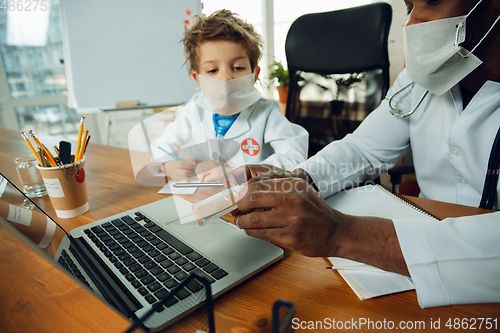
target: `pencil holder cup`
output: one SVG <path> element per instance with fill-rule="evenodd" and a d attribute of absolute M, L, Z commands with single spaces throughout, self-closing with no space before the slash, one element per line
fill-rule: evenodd
<path fill-rule="evenodd" d="M 52 204 L 58 218 L 71 218 L 83 214 L 89 210 L 88 197 L 84 164 L 85 158 L 80 161 L 56 167 L 44 167 L 36 166 L 40 172 Z"/>

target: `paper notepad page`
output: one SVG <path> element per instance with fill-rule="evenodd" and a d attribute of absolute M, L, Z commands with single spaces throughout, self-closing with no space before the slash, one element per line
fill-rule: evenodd
<path fill-rule="evenodd" d="M 340 192 L 325 199 L 328 205 L 346 214 L 362 216 L 375 216 L 392 219 L 428 219 L 436 221 L 438 220 L 429 213 L 403 198 L 398 197 L 379 185 L 368 185 L 366 186 Z M 359 298 L 362 300 L 393 293 L 414 289 L 414 286 L 410 278 L 396 273 L 389 272 L 361 263 L 341 258 L 329 257 L 328 260 L 335 266 L 341 267 L 348 266 L 356 266 L 356 269 L 348 269 L 338 270 L 339 273 Z M 366 270 L 361 269 L 364 266 Z"/>

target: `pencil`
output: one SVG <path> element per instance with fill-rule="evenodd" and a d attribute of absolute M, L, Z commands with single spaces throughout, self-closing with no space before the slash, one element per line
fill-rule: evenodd
<path fill-rule="evenodd" d="M 89 130 L 85 130 L 83 138 L 81 142 L 81 145 L 79 151 L 78 156 L 75 156 L 75 162 L 80 161 L 83 157 L 84 152 L 87 141 L 88 133 L 89 135 Z"/>
<path fill-rule="evenodd" d="M 57 155 L 59 155 L 59 150 L 54 144 L 53 148 Z"/>
<path fill-rule="evenodd" d="M 80 123 L 78 136 L 77 145 L 75 151 L 75 155 L 74 162 L 76 162 L 79 155 L 80 148 L 82 140 L 83 129 L 84 127 L 85 117 L 82 116 L 80 120 Z"/>
<path fill-rule="evenodd" d="M 42 149 L 43 147 L 44 152 L 48 159 L 52 167 L 53 165 L 53 167 L 57 166 L 57 163 L 55 159 L 47 147 L 44 147 L 46 146 L 42 144 Z"/>
<path fill-rule="evenodd" d="M 41 143 L 35 134 L 31 129 L 28 133 L 31 137 L 37 146 L 40 146 L 41 144 Z"/>
<path fill-rule="evenodd" d="M 51 167 L 56 166 L 57 166 L 57 164 L 54 158 L 50 152 L 40 141 L 32 130 L 30 130 L 29 133 L 31 136 L 36 145 L 39 147 L 41 146 L 41 148 Z"/>
<path fill-rule="evenodd" d="M 27 136 L 24 132 L 21 132 L 21 134 L 26 143 L 31 151 L 33 155 L 34 155 L 38 162 L 40 166 L 44 166 L 42 164 L 42 162 L 39 156 L 29 140 Z"/>

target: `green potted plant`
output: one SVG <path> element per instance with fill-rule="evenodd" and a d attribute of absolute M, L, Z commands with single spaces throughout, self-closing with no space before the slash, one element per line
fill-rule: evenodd
<path fill-rule="evenodd" d="M 269 74 L 270 72 L 269 78 L 277 81 L 277 88 L 279 95 L 279 99 L 281 103 L 286 103 L 288 93 L 289 81 L 289 73 L 287 69 L 285 69 L 281 61 L 275 61 L 269 66 Z"/>

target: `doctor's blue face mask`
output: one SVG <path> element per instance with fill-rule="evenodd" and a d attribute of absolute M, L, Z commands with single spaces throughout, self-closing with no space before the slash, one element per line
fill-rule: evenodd
<path fill-rule="evenodd" d="M 260 93 L 254 86 L 255 78 L 255 71 L 254 73 L 230 80 L 225 81 L 219 80 L 204 76 L 198 75 L 201 93 L 195 103 L 206 110 L 225 116 L 228 116 L 236 114 L 247 108 L 255 103 L 262 97 Z"/>

